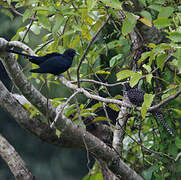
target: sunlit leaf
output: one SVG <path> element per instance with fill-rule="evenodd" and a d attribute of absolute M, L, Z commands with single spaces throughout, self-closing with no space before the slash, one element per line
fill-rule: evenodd
<path fill-rule="evenodd" d="M 110 74 L 110 72 L 109 71 L 100 70 L 95 72 L 97 73 L 95 74 Z"/>
<path fill-rule="evenodd" d="M 138 83 L 142 76 L 142 74 L 140 73 L 135 73 L 131 78 L 130 82 L 130 86 L 133 87 Z"/>
<path fill-rule="evenodd" d="M 33 11 L 29 9 L 26 9 L 24 13 L 23 12 L 23 16 L 22 20 L 23 22 L 32 16 L 32 13 Z"/>
<path fill-rule="evenodd" d="M 126 16 L 126 17 L 123 23 L 122 28 L 122 32 L 124 36 L 125 36 L 132 31 L 136 24 L 137 20 L 131 13 L 127 13 Z"/>
<path fill-rule="evenodd" d="M 118 81 L 122 80 L 131 76 L 134 76 L 135 73 L 133 71 L 129 70 L 125 70 L 121 71 L 116 74 L 117 78 L 117 82 Z"/>
<path fill-rule="evenodd" d="M 161 18 L 158 18 L 155 20 L 153 22 L 156 28 L 160 29 L 162 28 L 169 27 L 167 26 L 171 25 L 171 20 L 167 18 L 163 17 L 159 17 Z"/>
<path fill-rule="evenodd" d="M 121 9 L 121 2 L 120 4 L 119 0 L 102 0 L 102 2 L 108 6 L 109 6 L 116 9 Z"/>
<path fill-rule="evenodd" d="M 144 119 L 145 119 L 147 111 L 147 107 L 148 109 L 151 105 L 154 98 L 154 95 L 145 93 L 144 98 L 144 103 L 142 105 L 141 110 L 141 114 L 143 118 Z"/>
<path fill-rule="evenodd" d="M 108 106 L 115 111 L 119 112 L 118 111 L 120 110 L 116 104 L 113 104 L 109 103 Z"/>
<path fill-rule="evenodd" d="M 152 74 L 148 74 L 147 76 L 146 74 L 146 80 L 150 85 L 151 83 L 151 82 L 153 75 Z"/>
<path fill-rule="evenodd" d="M 151 54 L 151 50 L 150 52 L 146 52 L 142 53 L 141 57 L 138 61 L 138 65 L 139 64 L 143 61 L 147 59 Z"/>
<path fill-rule="evenodd" d="M 140 18 L 139 21 L 140 21 L 144 24 L 150 27 L 152 27 L 152 24 L 148 19 L 144 18 Z"/>
<path fill-rule="evenodd" d="M 46 16 L 47 15 L 42 14 L 38 14 L 38 18 L 40 22 L 43 26 L 44 28 L 49 30 L 50 32 L 51 30 L 51 26 L 49 20 Z"/>
<path fill-rule="evenodd" d="M 142 10 L 140 14 L 145 18 L 151 23 L 152 21 L 152 17 L 150 13 L 150 12 L 143 10 L 143 12 Z"/>
<path fill-rule="evenodd" d="M 90 11 L 93 7 L 94 9 L 95 4 L 96 6 L 97 0 L 87 0 L 87 6 Z"/>
<path fill-rule="evenodd" d="M 38 25 L 34 23 L 30 28 L 33 33 L 37 35 L 40 34 L 40 29 Z"/>
<path fill-rule="evenodd" d="M 169 38 L 175 42 L 181 42 L 181 32 L 171 32 L 168 37 Z"/>
<path fill-rule="evenodd" d="M 162 71 L 163 69 L 166 58 L 166 54 L 160 54 L 162 55 L 158 55 L 156 59 L 157 65 Z"/>

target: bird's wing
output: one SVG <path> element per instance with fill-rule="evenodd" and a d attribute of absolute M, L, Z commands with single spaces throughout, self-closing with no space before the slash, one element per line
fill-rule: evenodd
<path fill-rule="evenodd" d="M 29 58 L 30 62 L 34 63 L 35 64 L 39 65 L 46 61 L 47 60 L 52 57 L 59 56 L 61 56 L 61 54 L 54 52 L 52 53 L 50 53 L 43 56 L 33 57 L 33 56 Z"/>
<path fill-rule="evenodd" d="M 63 56 L 59 53 L 55 52 L 47 54 L 41 57 L 45 58 L 43 59 L 47 59 L 55 56 Z"/>
<path fill-rule="evenodd" d="M 60 74 L 64 72 L 71 66 L 71 62 L 67 61 L 63 56 L 56 56 L 52 57 L 48 59 L 41 64 L 39 65 L 42 72 L 45 72 L 55 74 Z"/>

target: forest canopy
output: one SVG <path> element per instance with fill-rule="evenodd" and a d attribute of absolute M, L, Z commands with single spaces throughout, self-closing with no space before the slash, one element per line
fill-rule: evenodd
<path fill-rule="evenodd" d="M 2 0 L 0 4 L 0 11 L 7 16 L 12 23 L 16 17 L 20 17 L 21 23 L 12 38 L 6 37 L 0 37 L 0 57 L 6 72 L 15 88 L 8 90 L 0 80 L 0 106 L 10 114 L 22 128 L 26 129 L 36 137 L 48 143 L 61 147 L 76 149 L 82 149 L 86 151 L 88 164 L 90 155 L 95 158 L 95 164 L 90 168 L 88 173 L 83 179 L 99 180 L 104 179 L 179 179 L 181 172 L 181 163 L 180 152 L 181 148 L 180 127 L 181 111 L 180 107 L 181 101 L 180 95 L 181 91 L 181 44 L 181 2 L 174 0 L 131 0 L 127 1 L 117 0 L 83 0 L 61 0 L 36 0 Z M 29 62 L 25 57 L 20 60 L 20 56 L 7 52 L 10 48 L 35 57 L 49 55 L 55 57 L 55 52 L 61 54 L 68 48 L 74 49 L 81 55 L 73 57 L 73 64 L 59 77 L 52 74 L 32 73 L 28 70 L 39 68 L 37 64 Z M 15 177 L 19 177 L 20 164 L 17 170 L 10 168 Z M 29 174 L 29 179 L 36 178 L 36 174 L 32 174 L 27 170 L 23 175 Z M 0 150 L 0 154 L 8 165 L 4 150 Z M 129 82 L 129 88 L 125 90 L 125 82 Z M 15 95 L 17 91 L 20 96 Z"/>

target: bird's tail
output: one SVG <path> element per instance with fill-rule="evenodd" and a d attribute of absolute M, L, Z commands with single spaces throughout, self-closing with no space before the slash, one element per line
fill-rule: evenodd
<path fill-rule="evenodd" d="M 41 72 L 40 72 L 40 68 L 36 68 L 38 69 L 31 69 L 30 72 L 35 73 L 43 73 Z"/>
<path fill-rule="evenodd" d="M 157 120 L 158 119 L 160 121 L 163 126 L 172 137 L 174 137 L 175 136 L 173 132 L 170 127 L 169 127 L 167 123 L 163 117 L 163 115 L 159 110 L 156 110 L 152 111 L 153 116 L 155 116 Z"/>
<path fill-rule="evenodd" d="M 29 59 L 31 59 L 35 56 L 33 56 L 19 52 L 15 50 L 9 49 L 8 48 L 7 52 L 13 53 L 27 57 Z"/>

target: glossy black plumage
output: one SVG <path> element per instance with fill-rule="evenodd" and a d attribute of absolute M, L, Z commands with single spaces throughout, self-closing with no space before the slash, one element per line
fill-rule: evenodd
<path fill-rule="evenodd" d="M 30 62 L 34 63 L 35 64 L 39 65 L 39 68 L 30 70 L 30 72 L 37 73 L 48 73 L 56 75 L 59 75 L 66 71 L 71 67 L 73 60 L 74 56 L 78 54 L 76 51 L 76 50 L 70 48 L 66 50 L 65 50 L 63 54 L 56 53 L 56 52 L 48 54 L 47 54 L 44 56 L 33 56 L 29 55 L 13 50 L 9 50 L 7 51 L 13 53 L 17 54 L 22 55 L 28 58 Z"/>
<path fill-rule="evenodd" d="M 132 104 L 138 106 L 138 107 L 142 106 L 142 105 L 144 101 L 144 96 L 145 92 L 144 91 L 139 89 L 136 87 L 131 88 L 129 84 L 129 82 L 128 84 L 127 82 L 123 84 L 123 91 L 125 91 L 125 93 L 129 100 Z M 152 115 L 158 119 L 170 135 L 174 136 L 174 134 L 171 129 L 166 122 L 163 117 L 163 116 L 162 112 L 158 109 L 155 109 L 151 111 Z M 153 101 L 152 106 L 156 104 Z"/>

